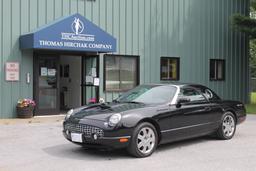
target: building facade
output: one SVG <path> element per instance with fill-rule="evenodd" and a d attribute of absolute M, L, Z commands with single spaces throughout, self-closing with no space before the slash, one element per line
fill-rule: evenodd
<path fill-rule="evenodd" d="M 231 16 L 236 13 L 249 15 L 249 0 L 0 0 L 0 118 L 9 118 L 16 117 L 16 108 L 17 100 L 23 98 L 35 99 L 37 106 L 34 115 L 56 114 L 71 108 L 98 101 L 100 97 L 110 101 L 118 97 L 120 93 L 128 90 L 139 84 L 148 83 L 169 83 L 174 81 L 198 83 L 208 86 L 218 93 L 223 98 L 248 102 L 249 81 L 248 62 L 249 40 L 244 34 L 232 31 Z"/>

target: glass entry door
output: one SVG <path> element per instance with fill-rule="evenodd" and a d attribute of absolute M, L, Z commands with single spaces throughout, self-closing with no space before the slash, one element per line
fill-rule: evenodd
<path fill-rule="evenodd" d="M 36 70 L 34 81 L 35 79 L 35 98 L 37 103 L 36 108 L 36 112 L 35 110 L 36 115 L 45 115 L 49 114 L 58 113 L 59 111 L 59 91 L 58 89 L 59 85 L 58 70 L 59 62 L 59 58 L 56 56 L 47 55 L 43 56 L 42 55 L 38 55 L 35 59 L 36 60 L 35 65 L 35 72 Z"/>
<path fill-rule="evenodd" d="M 99 57 L 97 56 L 84 56 L 82 60 L 82 95 L 83 93 L 82 100 L 82 104 L 85 105 L 92 103 L 97 103 L 99 99 Z"/>

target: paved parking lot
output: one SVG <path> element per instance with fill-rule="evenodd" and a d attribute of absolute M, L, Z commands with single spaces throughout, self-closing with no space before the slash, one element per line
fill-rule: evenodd
<path fill-rule="evenodd" d="M 160 146 L 154 154 L 150 158 L 139 159 L 131 157 L 124 151 L 114 151 L 108 152 L 104 151 L 86 150 L 65 140 L 62 134 L 61 122 L 41 123 L 22 124 L 0 125 L 0 170 L 7 171 L 23 170 L 26 171 L 31 170 L 35 171 L 46 170 L 54 171 L 65 170 L 80 170 L 87 171 L 102 170 L 106 171 L 123 170 L 180 170 L 193 170 L 197 171 L 202 170 L 228 170 L 232 171 L 237 170 L 256 170 L 256 115 L 254 116 L 249 116 L 244 124 L 239 125 L 235 136 L 232 140 L 228 141 L 217 140 L 206 137 Z"/>

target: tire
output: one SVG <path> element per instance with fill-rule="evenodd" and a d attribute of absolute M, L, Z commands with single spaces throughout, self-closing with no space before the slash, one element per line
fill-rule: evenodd
<path fill-rule="evenodd" d="M 217 133 L 217 137 L 223 140 L 227 140 L 231 139 L 234 135 L 236 130 L 236 121 L 235 117 L 233 113 L 228 111 L 229 112 L 225 112 L 222 118 L 221 124 L 220 125 L 218 129 L 216 135 Z"/>
<path fill-rule="evenodd" d="M 143 122 L 136 126 L 136 127 L 133 132 L 130 143 L 127 149 L 128 152 L 132 155 L 139 158 L 147 157 L 151 155 L 155 150 L 157 146 L 158 142 L 158 135 L 156 129 L 152 124 L 147 122 Z"/>

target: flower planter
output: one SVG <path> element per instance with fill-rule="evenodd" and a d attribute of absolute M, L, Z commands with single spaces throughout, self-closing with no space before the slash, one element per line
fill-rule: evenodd
<path fill-rule="evenodd" d="M 34 106 L 33 108 L 33 106 L 21 107 L 17 107 L 19 106 L 16 107 L 17 113 L 17 117 L 20 118 L 29 118 L 33 117 Z"/>

